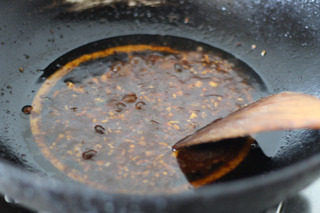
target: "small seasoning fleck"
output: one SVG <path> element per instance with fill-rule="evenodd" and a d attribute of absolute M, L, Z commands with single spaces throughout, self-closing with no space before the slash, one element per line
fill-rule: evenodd
<path fill-rule="evenodd" d="M 150 120 L 150 123 L 151 121 L 154 125 L 155 124 L 159 125 L 160 123 L 154 120 Z"/>
<path fill-rule="evenodd" d="M 115 111 L 118 112 L 122 112 L 126 107 L 126 105 L 124 104 L 125 103 L 119 102 L 115 104 L 115 109 L 116 107 Z"/>
<path fill-rule="evenodd" d="M 184 24 L 188 24 L 189 22 L 189 17 L 185 17 L 184 22 Z"/>
<path fill-rule="evenodd" d="M 209 84 L 211 87 L 217 87 L 218 85 L 216 82 L 210 81 Z"/>
<path fill-rule="evenodd" d="M 22 108 L 22 112 L 25 114 L 31 114 L 33 107 L 31 105 L 27 105 Z"/>
<path fill-rule="evenodd" d="M 262 50 L 261 52 L 261 56 L 265 56 L 267 52 L 265 51 L 267 50 Z"/>
<path fill-rule="evenodd" d="M 144 105 L 145 107 L 146 103 L 142 101 L 140 101 L 135 104 L 135 108 L 138 110 L 141 110 L 143 107 Z"/>
<path fill-rule="evenodd" d="M 174 124 L 173 127 L 174 129 L 179 130 L 180 130 L 180 126 L 176 124 Z"/>
<path fill-rule="evenodd" d="M 197 81 L 195 84 L 195 86 L 199 88 L 200 87 L 201 87 L 203 83 L 201 81 Z"/>
<path fill-rule="evenodd" d="M 125 95 L 122 100 L 127 103 L 134 103 L 137 99 L 137 95 L 135 93 L 132 93 Z"/>
<path fill-rule="evenodd" d="M 23 67 L 19 67 L 19 72 L 23 73 L 24 72 L 24 68 Z"/>
<path fill-rule="evenodd" d="M 210 60 L 208 55 L 206 53 L 203 57 L 203 61 L 208 64 L 210 63 Z"/>
<path fill-rule="evenodd" d="M 202 52 L 203 51 L 203 47 L 199 46 L 198 45 L 197 50 L 198 52 Z"/>
<path fill-rule="evenodd" d="M 65 84 L 66 82 L 67 87 L 72 88 L 74 85 L 74 83 L 70 81 L 66 81 Z"/>
<path fill-rule="evenodd" d="M 89 150 L 82 153 L 82 158 L 85 160 L 89 160 L 93 158 L 97 153 L 97 151 L 92 149 Z"/>
<path fill-rule="evenodd" d="M 179 64 L 175 64 L 174 67 L 175 71 L 178 72 L 182 72 L 183 70 L 182 66 Z"/>
<path fill-rule="evenodd" d="M 194 112 L 192 112 L 189 118 L 192 119 L 197 118 L 197 114 Z"/>
<path fill-rule="evenodd" d="M 75 112 L 79 109 L 76 107 L 71 107 L 70 109 L 74 112 Z"/>
<path fill-rule="evenodd" d="M 105 133 L 105 128 L 104 127 L 100 125 L 96 125 L 94 128 L 96 133 L 103 134 Z"/>
<path fill-rule="evenodd" d="M 238 41 L 235 45 L 237 46 L 235 47 L 239 47 L 243 45 L 239 42 Z"/>

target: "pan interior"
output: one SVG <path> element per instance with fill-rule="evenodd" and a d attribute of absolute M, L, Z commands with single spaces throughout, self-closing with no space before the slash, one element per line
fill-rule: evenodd
<path fill-rule="evenodd" d="M 248 154 L 251 147 L 251 142 L 238 142 L 233 152 L 227 151 L 231 147 L 217 145 L 178 154 L 178 162 L 171 150 L 171 146 L 180 139 L 213 120 L 223 116 L 251 102 L 265 90 L 265 85 L 255 72 L 244 63 L 227 53 L 199 42 L 176 37 L 148 35 L 135 35 L 98 41 L 73 50 L 50 64 L 39 80 L 40 88 L 33 99 L 30 123 L 34 139 L 44 156 L 60 171 L 73 179 L 108 192 L 141 194 L 156 193 L 174 193 L 188 190 L 211 182 L 224 176 L 240 164 Z M 191 161 L 189 156 L 197 156 L 197 161 Z"/>
<path fill-rule="evenodd" d="M 50 162 L 45 159 L 35 143 L 29 128 L 29 115 L 22 114 L 21 109 L 24 105 L 30 105 L 40 84 L 35 83 L 42 72 L 55 59 L 74 48 L 90 42 L 112 37 L 133 34 L 156 34 L 178 36 L 205 43 L 231 53 L 246 63 L 261 76 L 271 92 L 292 91 L 302 92 L 319 96 L 320 68 L 319 54 L 320 20 L 319 6 L 317 1 L 285 1 L 271 0 L 266 2 L 250 0 L 239 1 L 191 0 L 178 1 L 174 0 L 167 0 L 154 7 L 140 5 L 132 6 L 116 4 L 75 12 L 71 11 L 69 6 L 58 4 L 65 1 L 29 0 L 31 1 L 0 1 L 0 32 L 1 36 L 0 47 L 1 62 L 0 95 L 0 132 L 0 157 L 24 168 L 50 177 L 55 176 L 67 182 L 66 175 L 54 168 Z M 259 212 L 279 201 L 289 194 L 293 194 L 316 178 L 319 172 L 319 164 L 320 138 L 319 131 L 292 131 L 285 134 L 281 140 L 280 150 L 272 160 L 273 173 L 226 184 L 217 184 L 217 187 L 203 187 L 204 190 L 185 199 L 178 199 L 184 196 L 169 196 L 168 205 L 172 212 L 183 210 L 189 212 L 209 212 L 213 209 L 218 212 L 233 212 L 235 206 L 244 212 L 248 211 L 247 200 L 253 212 Z M 54 212 L 60 212 L 64 209 L 79 208 L 79 212 L 88 210 L 87 205 L 83 205 L 83 200 L 93 202 L 102 199 L 101 204 L 92 206 L 99 212 L 111 203 L 120 204 L 119 211 L 123 210 L 123 203 L 129 202 L 127 207 L 136 210 L 136 199 L 120 199 L 116 196 L 106 196 L 101 193 L 93 193 L 83 186 L 77 187 L 76 194 L 57 190 L 56 185 L 50 184 L 51 188 L 43 187 L 49 183 L 45 180 L 39 183 L 38 179 L 28 179 L 39 196 L 31 201 L 28 193 L 21 193 L 26 183 L 24 179 L 29 175 L 22 173 L 10 173 L 8 169 L 1 178 L 10 178 L 10 181 L 0 184 L 2 192 L 10 192 L 12 197 L 16 195 L 21 196 L 20 201 L 33 207 L 47 205 L 48 209 L 58 209 Z M 163 199 L 147 196 L 137 201 L 144 212 L 163 211 Z M 68 206 L 61 205 L 61 196 Z M 79 205 L 75 205 L 74 194 Z M 74 53 L 76 58 L 82 55 Z M 63 61 L 55 65 L 64 65 Z M 264 49 L 267 54 L 261 55 Z M 20 66 L 24 72 L 19 71 Z M 71 58 L 65 62 L 75 59 Z"/>

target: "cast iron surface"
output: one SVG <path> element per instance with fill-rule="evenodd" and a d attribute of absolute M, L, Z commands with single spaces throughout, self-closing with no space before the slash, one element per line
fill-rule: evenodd
<path fill-rule="evenodd" d="M 278 1 L 274 0 L 264 1 L 217 1 L 213 0 L 183 1 L 169 0 L 158 6 L 135 6 L 129 7 L 124 2 L 91 9 L 80 12 L 70 12 L 68 5 L 60 6 L 61 1 L 32 0 L 28 1 L 2 0 L 0 4 L 0 90 L 0 107 L 0 148 L 2 160 L 0 166 L 0 191 L 19 200 L 22 204 L 40 210 L 46 210 L 50 212 L 204 212 L 244 212 L 258 212 L 297 192 L 315 179 L 320 174 L 319 131 L 289 131 L 281 140 L 281 147 L 274 159 L 275 165 L 280 169 L 265 175 L 226 183 L 222 183 L 196 191 L 177 195 L 139 196 L 113 195 L 88 188 L 80 184 L 64 180 L 62 175 L 57 175 L 48 162 L 38 163 L 43 160 L 37 148 L 33 143 L 28 123 L 28 118 L 21 114 L 21 107 L 31 103 L 37 80 L 42 74 L 42 70 L 58 57 L 75 48 L 93 41 L 117 36 L 133 34 L 154 34 L 178 36 L 203 42 L 233 54 L 253 68 L 264 81 L 270 93 L 280 92 L 286 90 L 303 92 L 318 96 L 320 85 L 319 59 L 320 27 L 319 1 Z M 261 50 L 266 50 L 267 55 L 261 56 Z M 19 67 L 24 67 L 24 73 L 19 72 Z M 252 44 L 256 45 L 257 49 L 251 49 Z"/>

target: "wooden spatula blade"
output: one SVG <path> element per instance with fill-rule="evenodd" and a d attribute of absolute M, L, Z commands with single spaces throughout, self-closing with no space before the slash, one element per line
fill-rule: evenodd
<path fill-rule="evenodd" d="M 312 129 L 320 129 L 320 99 L 310 95 L 292 92 L 283 92 L 259 100 L 241 109 L 230 114 L 224 118 L 216 120 L 193 134 L 184 138 L 176 143 L 173 148 L 178 150 L 187 147 L 211 142 L 215 142 L 226 139 L 248 136 L 256 133 L 281 130 L 305 128 Z"/>

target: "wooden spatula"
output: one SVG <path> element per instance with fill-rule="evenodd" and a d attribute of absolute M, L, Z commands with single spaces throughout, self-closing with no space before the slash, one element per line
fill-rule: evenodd
<path fill-rule="evenodd" d="M 178 150 L 189 146 L 198 145 L 206 143 L 211 143 L 227 139 L 247 136 L 262 132 L 302 128 L 315 129 L 320 129 L 320 99 L 310 95 L 292 92 L 283 92 L 258 100 L 258 101 L 236 111 L 221 119 L 216 120 L 201 129 L 177 142 L 172 148 Z"/>

